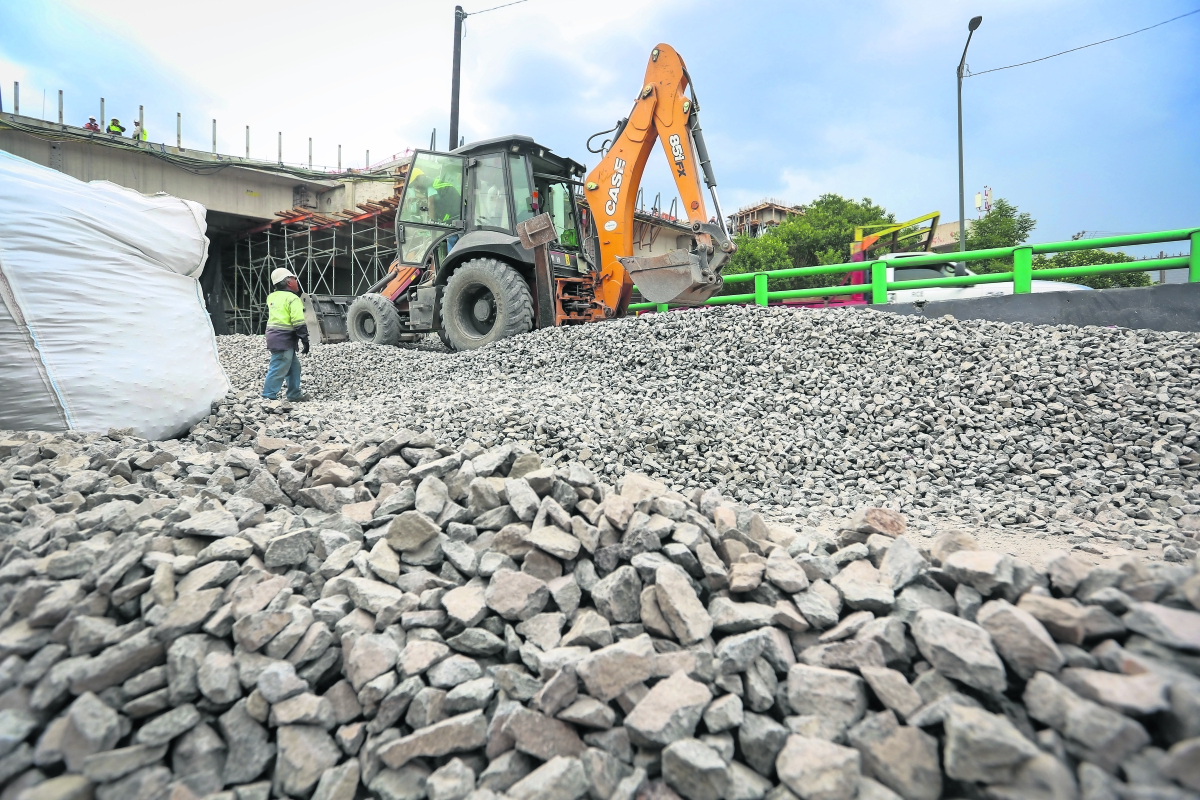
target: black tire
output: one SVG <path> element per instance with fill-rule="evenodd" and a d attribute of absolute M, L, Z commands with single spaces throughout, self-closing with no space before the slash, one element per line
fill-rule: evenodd
<path fill-rule="evenodd" d="M 442 302 L 442 329 L 452 348 L 459 351 L 474 349 L 501 339 L 529 332 L 532 328 L 534 315 L 531 293 L 524 279 L 512 266 L 494 259 L 475 259 L 465 263 L 454 272 L 447 283 Z"/>
<path fill-rule="evenodd" d="M 385 345 L 395 345 L 399 342 L 400 326 L 399 315 L 392 302 L 382 295 L 373 293 L 363 295 L 356 299 L 348 310 L 346 321 L 350 339 L 355 342 Z"/>
<path fill-rule="evenodd" d="M 454 349 L 446 333 L 444 322 L 443 324 L 438 330 L 437 334 L 439 339 L 446 348 L 450 350 Z"/>

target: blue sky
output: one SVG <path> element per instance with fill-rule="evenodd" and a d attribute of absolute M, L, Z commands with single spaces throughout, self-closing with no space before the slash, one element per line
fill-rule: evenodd
<path fill-rule="evenodd" d="M 1192 10 L 1200 1 L 1125 3 L 1108 0 L 1009 0 L 1002 2 L 733 3 L 614 0 L 601 4 L 532 1 L 468 19 L 464 44 L 463 131 L 468 140 L 514 132 L 530 134 L 559 152 L 592 165 L 584 140 L 629 111 L 654 43 L 669 42 L 683 55 L 695 82 L 726 212 L 768 196 L 803 204 L 825 191 L 872 199 L 904 219 L 940 209 L 947 220 L 957 215 L 955 70 L 971 15 L 984 15 L 967 62 L 978 72 L 1118 35 Z M 447 135 L 452 2 L 398 2 L 385 7 L 219 0 L 201 4 L 0 0 L 0 95 L 10 111 L 13 79 L 22 81 L 22 113 L 39 115 L 44 89 L 47 118 L 57 114 L 57 89 L 65 90 L 67 119 L 78 124 L 99 110 L 99 97 L 106 96 L 108 113 L 130 123 L 144 103 L 151 139 L 174 141 L 175 112 L 183 112 L 185 145 L 207 149 L 215 116 L 221 152 L 243 153 L 246 124 L 251 126 L 253 156 L 274 158 L 277 132 L 283 132 L 285 161 L 303 162 L 311 135 L 317 164 L 334 165 L 340 142 L 346 167 L 428 143 L 432 127 Z M 1200 18 L 1199 14 L 1152 31 L 1026 67 L 970 78 L 964 85 L 967 202 L 985 183 L 1039 220 L 1033 241 L 1063 240 L 1077 231 L 1143 231 L 1200 225 Z M 644 182 L 647 195 L 675 195 L 664 160 L 655 158 Z M 464 3 L 468 11 L 492 6 L 497 0 Z"/>

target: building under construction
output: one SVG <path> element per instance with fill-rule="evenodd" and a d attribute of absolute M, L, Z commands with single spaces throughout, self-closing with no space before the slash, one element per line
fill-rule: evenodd
<path fill-rule="evenodd" d="M 767 198 L 755 204 L 743 207 L 728 217 L 730 233 L 758 236 L 785 221 L 789 216 L 804 215 L 803 206 L 787 204 L 783 201 L 771 198 Z"/>
<path fill-rule="evenodd" d="M 278 213 L 278 221 L 252 229 L 227 242 L 221 253 L 224 316 L 229 333 L 263 333 L 266 321 L 266 297 L 271 290 L 269 275 L 275 268 L 284 267 L 297 275 L 305 291 L 311 294 L 352 297 L 364 292 L 384 276 L 397 256 L 395 225 L 397 200 L 394 196 L 357 204 L 358 208 L 332 212 L 321 212 L 308 208 L 298 207 Z"/>

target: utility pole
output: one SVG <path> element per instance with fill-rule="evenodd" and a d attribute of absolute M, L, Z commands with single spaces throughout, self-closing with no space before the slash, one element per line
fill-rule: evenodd
<path fill-rule="evenodd" d="M 450 149 L 455 149 L 459 136 L 459 109 L 461 62 L 461 44 L 462 24 L 467 15 L 460 6 L 455 6 L 455 13 L 452 78 L 452 88 L 449 135 Z"/>
<path fill-rule="evenodd" d="M 958 113 L 958 151 L 959 173 L 959 223 L 959 252 L 966 252 L 965 213 L 963 139 L 962 110 L 962 88 L 967 52 L 973 33 L 980 25 L 982 21 L 982 16 L 976 16 L 971 19 L 968 26 L 969 32 L 967 41 L 957 71 Z M 965 274 L 965 270 L 955 270 L 957 274 L 961 271 Z M 965 268 L 965 261 L 959 265 Z"/>

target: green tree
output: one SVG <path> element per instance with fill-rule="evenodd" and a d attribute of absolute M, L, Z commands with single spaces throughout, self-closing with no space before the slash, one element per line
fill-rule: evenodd
<path fill-rule="evenodd" d="M 1060 252 L 1049 258 L 1039 254 L 1035 256 L 1033 262 L 1033 270 L 1052 268 L 1085 266 L 1135 262 L 1133 258 L 1122 252 L 1111 252 L 1095 249 Z M 1053 280 L 1085 285 L 1095 289 L 1148 286 L 1152 282 L 1147 272 L 1121 272 L 1079 277 L 1047 278 Z"/>
<path fill-rule="evenodd" d="M 895 216 L 866 198 L 856 201 L 844 198 L 836 194 L 826 193 L 804 208 L 804 214 L 791 216 L 784 222 L 755 237 L 740 235 L 735 239 L 738 249 L 723 271 L 726 275 L 848 262 L 855 227 L 866 224 L 895 222 Z M 822 275 L 771 282 L 772 291 L 838 285 L 845 279 L 845 275 Z M 749 293 L 748 284 L 731 284 L 722 294 Z"/>
<path fill-rule="evenodd" d="M 1017 207 L 1001 197 L 995 203 L 993 209 L 967 228 L 967 250 L 975 250 L 1012 247 L 1025 243 L 1036 226 L 1036 220 L 1028 213 L 1019 211 Z M 969 266 L 975 273 L 993 273 L 1012 271 L 1012 258 L 970 262 Z"/>
<path fill-rule="evenodd" d="M 737 250 L 723 270 L 723 274 L 739 274 L 786 269 L 794 266 L 786 243 L 771 231 L 761 236 L 753 237 L 742 235 L 736 237 Z"/>

